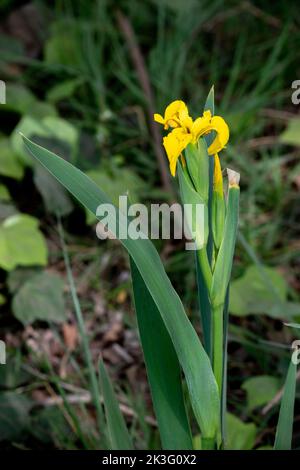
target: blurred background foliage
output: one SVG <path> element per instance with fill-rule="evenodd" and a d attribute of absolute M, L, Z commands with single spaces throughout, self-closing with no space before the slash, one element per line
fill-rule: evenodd
<path fill-rule="evenodd" d="M 56 214 L 61 215 L 94 360 L 102 353 L 114 382 L 137 448 L 156 448 L 159 444 L 133 312 L 128 261 L 117 241 L 99 242 L 95 235 L 95 220 L 78 205 L 51 176 L 33 161 L 23 149 L 19 132 L 51 149 L 83 170 L 114 199 L 128 191 L 132 200 L 146 203 L 176 200 L 175 186 L 168 176 L 158 128 L 151 120 L 152 112 L 161 112 L 172 99 L 185 99 L 195 117 L 201 114 L 204 101 L 211 86 L 215 86 L 217 114 L 222 114 L 230 125 L 231 137 L 221 163 L 241 172 L 241 206 L 240 229 L 230 296 L 228 421 L 230 446 L 243 449 L 266 447 L 273 443 L 278 409 L 278 399 L 290 356 L 289 347 L 300 331 L 285 326 L 284 322 L 297 322 L 300 317 L 300 203 L 300 127 L 299 108 L 291 103 L 291 82 L 300 78 L 300 25 L 297 0 L 288 2 L 201 0 L 118 0 L 35 2 L 1 0 L 0 77 L 6 84 L 6 105 L 0 105 L 0 271 L 1 337 L 7 344 L 7 366 L 0 365 L 0 448 L 98 448 L 102 446 L 96 423 L 81 346 L 67 284 Z M 190 315 L 201 330 L 196 302 L 196 287 L 192 255 L 184 251 L 183 244 L 171 240 L 157 243 L 166 268 Z M 296 406 L 294 447 L 300 445 L 300 410 L 298 400 Z"/>

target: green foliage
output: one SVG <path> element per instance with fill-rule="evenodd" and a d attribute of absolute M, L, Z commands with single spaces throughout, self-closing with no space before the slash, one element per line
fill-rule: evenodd
<path fill-rule="evenodd" d="M 161 315 L 162 320 L 167 328 L 186 378 L 194 413 L 201 429 L 203 437 L 211 439 L 215 438 L 219 428 L 220 410 L 220 405 L 217 386 L 211 367 L 210 362 L 195 331 L 185 313 L 181 302 L 166 274 L 158 254 L 153 245 L 148 239 L 133 240 L 129 238 L 121 241 L 133 259 Z M 99 203 L 110 203 L 106 196 L 90 179 L 74 166 L 32 142 L 24 136 L 24 142 L 27 149 L 41 163 L 86 207 L 95 214 Z M 121 215 L 119 221 L 123 228 L 127 227 L 127 220 Z"/>
<path fill-rule="evenodd" d="M 30 216 L 23 214 L 16 214 L 4 220 L 4 221 L 0 226 L 0 267 L 8 271 L 12 270 L 17 266 L 47 265 L 47 248 L 45 240 L 38 227 L 38 220 Z"/>
<path fill-rule="evenodd" d="M 73 205 L 69 196 L 64 189 L 45 169 L 40 166 L 36 166 L 34 169 L 34 182 L 37 188 L 42 196 L 46 210 L 53 214 L 58 215 L 65 216 L 69 214 L 73 209 Z"/>
<path fill-rule="evenodd" d="M 300 314 L 300 304 L 287 301 L 288 287 L 284 277 L 277 270 L 265 266 L 251 265 L 246 270 L 244 274 L 238 279 L 231 283 L 230 292 L 230 304 L 229 309 L 231 314 L 242 316 L 250 314 L 266 314 L 275 318 L 289 318 Z"/>
<path fill-rule="evenodd" d="M 111 167 L 100 169 L 90 170 L 86 172 L 87 176 L 99 186 L 108 196 L 114 205 L 118 206 L 119 198 L 120 195 L 128 195 L 130 202 L 134 203 L 139 201 L 139 197 L 144 185 L 143 181 L 134 173 L 126 168 L 120 168 L 116 166 L 109 166 Z M 88 210 L 86 210 L 87 218 L 87 223 L 90 224 L 94 223 L 98 219 Z"/>
<path fill-rule="evenodd" d="M 24 85 L 11 82 L 7 84 L 6 89 L 6 100 L 7 106 L 5 110 L 14 111 L 22 115 L 30 112 L 32 107 L 37 101 L 33 93 L 27 88 Z"/>
<path fill-rule="evenodd" d="M 23 117 L 14 130 L 11 137 L 11 141 L 13 149 L 17 155 L 25 165 L 32 166 L 33 162 L 28 156 L 28 155 L 24 150 L 20 136 L 20 133 L 37 138 L 53 138 L 63 142 L 63 143 L 67 145 L 71 155 L 74 157 L 77 149 L 78 139 L 78 131 L 72 124 L 61 118 L 54 116 L 47 116 L 41 119 L 37 119 L 30 116 Z"/>
<path fill-rule="evenodd" d="M 24 168 L 22 164 L 17 157 L 16 153 L 13 149 L 9 140 L 5 138 L 0 140 L 0 175 L 6 176 L 18 180 L 22 179 L 24 172 Z"/>
<path fill-rule="evenodd" d="M 11 200 L 11 197 L 9 192 L 6 186 L 1 184 L 0 185 L 0 201 L 4 201 L 6 202 Z"/>
<path fill-rule="evenodd" d="M 289 366 L 285 383 L 280 407 L 279 418 L 277 426 L 274 447 L 275 450 L 290 450 L 292 445 L 293 426 L 294 416 L 294 410 L 296 387 L 296 378 L 297 366 L 291 359 Z"/>
<path fill-rule="evenodd" d="M 231 413 L 227 413 L 227 433 L 226 448 L 233 450 L 249 450 L 253 448 L 255 441 L 257 433 L 257 429 L 255 423 L 245 423 Z"/>
<path fill-rule="evenodd" d="M 242 385 L 242 389 L 246 391 L 247 395 L 247 406 L 250 412 L 256 408 L 264 405 L 271 401 L 279 390 L 280 388 L 280 382 L 276 377 L 265 375 L 261 375 L 263 376 L 251 377 L 244 381 Z"/>
<path fill-rule="evenodd" d="M 160 185 L 150 126 L 146 123 L 148 105 L 130 54 L 131 49 L 123 37 L 114 13 L 116 4 L 129 18 L 142 53 L 155 99 L 154 106 L 158 112 L 172 99 L 184 97 L 196 113 L 212 82 L 217 86 L 216 114 L 223 114 L 230 127 L 230 143 L 221 158 L 223 167 L 230 165 L 242 173 L 243 189 L 240 232 L 245 240 L 237 245 L 234 275 L 237 279 L 231 290 L 232 329 L 241 333 L 228 336 L 234 343 L 229 356 L 230 405 L 236 415 L 245 415 L 237 403 L 236 386 L 240 387 L 245 374 L 259 364 L 259 373 L 280 375 L 285 346 L 298 331 L 284 328 L 286 334 L 280 333 L 280 319 L 297 322 L 299 313 L 298 269 L 299 233 L 299 167 L 296 150 L 299 145 L 299 121 L 296 107 L 291 106 L 289 85 L 298 65 L 297 47 L 298 41 L 297 2 L 290 3 L 287 11 L 285 1 L 272 6 L 263 1 L 256 10 L 246 6 L 239 11 L 241 22 L 236 22 L 235 8 L 220 1 L 172 0 L 149 2 L 104 0 L 73 5 L 64 1 L 49 9 L 43 4 L 41 17 L 46 19 L 47 34 L 35 34 L 38 15 L 32 14 L 27 30 L 26 16 L 8 0 L 3 7 L 3 29 L 13 34 L 0 34 L 0 72 L 7 85 L 7 104 L 0 106 L 2 129 L 0 140 L 0 178 L 11 194 L 11 200 L 0 201 L 0 219 L 4 220 L 20 211 L 32 214 L 48 225 L 56 211 L 68 216 L 71 210 L 70 200 L 62 188 L 39 173 L 40 166 L 24 170 L 32 163 L 20 147 L 14 150 L 11 141 L 21 140 L 13 128 L 27 116 L 40 124 L 45 117 L 58 115 L 76 128 L 81 140 L 74 145 L 66 142 L 62 132 L 58 138 L 53 131 L 44 133 L 36 127 L 31 135 L 34 140 L 69 159 L 74 158 L 83 170 L 106 175 L 98 184 L 112 198 L 127 191 L 140 198 L 141 193 L 130 188 L 130 183 L 111 175 L 110 164 L 115 155 L 122 155 L 124 168 L 134 176 L 138 172 L 148 193 L 147 201 L 154 197 L 167 200 L 170 196 Z M 59 407 L 50 407 L 36 413 L 31 427 L 32 437 L 25 447 L 41 446 L 39 441 L 58 448 L 101 447 L 97 434 L 94 441 L 88 439 L 94 431 L 93 409 L 80 405 L 81 424 L 69 428 L 64 417 L 77 412 L 77 406 L 68 408 L 67 402 Z M 196 296 L 191 259 L 169 242 L 162 251 L 169 275 L 183 297 L 189 318 L 194 319 Z M 17 268 L 7 274 L 2 272 L 0 301 L 8 297 L 0 315 L 5 331 L 9 331 L 10 297 L 6 292 L 7 285 L 14 295 L 37 270 Z M 74 212 L 66 221 L 79 272 L 80 279 L 87 277 L 94 262 L 86 246 L 89 235 L 82 237 L 73 228 Z M 211 314 L 203 279 L 198 269 L 200 299 L 206 350 L 210 354 Z M 137 434 L 134 419 L 130 426 L 138 445 L 159 446 L 146 423 L 143 429 L 143 438 Z M 50 227 L 51 270 L 61 269 L 55 235 Z M 256 272 L 243 281 L 255 253 L 263 262 L 263 276 Z M 257 413 L 258 440 L 264 442 L 268 439 L 261 428 L 272 423 Z M 17 434 L 12 445 L 23 445 L 28 433 Z M 102 243 L 108 249 L 107 258 L 119 263 L 116 252 Z M 22 17 L 22 34 L 16 38 L 14 28 Z M 43 201 L 30 188 L 33 178 Z M 41 385 L 30 377 L 30 390 Z M 85 444 L 77 432 L 81 427 L 83 436 L 89 436 Z M 106 279 L 101 282 L 101 296 L 105 295 Z M 206 105 L 211 108 L 213 101 L 213 89 Z M 249 388 L 254 400 L 255 381 Z M 96 219 L 89 213 L 87 220 L 92 224 Z M 83 377 L 66 377 L 75 383 Z M 94 235 L 85 227 L 80 227 L 84 233 Z M 295 434 L 295 446 L 299 448 L 299 439 Z M 32 246 L 22 251 L 34 253 Z M 83 369 L 81 356 L 77 368 Z M 49 371 L 48 382 L 54 377 Z M 82 385 L 88 387 L 84 377 Z M 78 245 L 84 248 L 79 254 Z M 24 367 L 29 359 L 24 357 Z"/>
<path fill-rule="evenodd" d="M 155 412 L 159 427 L 163 449 L 190 449 L 192 446 L 190 429 L 184 401 L 180 366 L 171 339 L 165 326 L 161 320 L 160 314 L 133 260 L 131 260 L 131 272 L 132 278 L 135 308 L 138 322 L 139 330 L 154 407 Z M 155 347 L 152 346 L 155 337 Z"/>
<path fill-rule="evenodd" d="M 100 358 L 99 365 L 99 375 L 100 385 L 103 396 L 106 417 L 111 448 L 113 450 L 132 450 L 133 446 L 122 414 L 109 377 L 103 362 Z"/>
<path fill-rule="evenodd" d="M 28 414 L 30 409 L 31 403 L 26 397 L 15 392 L 0 392 L 0 440 L 14 440 L 20 437 L 25 431 L 29 424 L 29 418 Z"/>
<path fill-rule="evenodd" d="M 181 165 L 179 163 L 178 168 L 179 181 L 181 198 L 183 204 L 191 204 L 191 212 L 185 214 L 190 233 L 193 237 L 199 250 L 206 246 L 208 237 L 208 209 L 207 204 L 197 191 L 196 192 L 192 185 L 192 183 L 187 174 L 183 170 Z M 203 207 L 203 212 L 199 213 L 196 206 Z M 199 221 L 199 225 L 196 224 L 196 220 Z"/>
<path fill-rule="evenodd" d="M 63 292 L 64 283 L 60 277 L 54 274 L 45 272 L 41 272 L 34 275 L 30 276 L 28 280 L 24 282 L 15 295 L 13 299 L 12 306 L 13 312 L 16 318 L 25 325 L 29 324 L 37 320 L 41 320 L 49 322 L 55 322 L 59 323 L 66 320 L 66 316 Z"/>
<path fill-rule="evenodd" d="M 291 119 L 288 123 L 288 125 L 284 132 L 280 135 L 280 140 L 282 143 L 294 146 L 299 146 L 300 144 L 300 139 L 299 135 L 300 131 L 300 119 L 298 118 L 293 118 L 295 119 Z"/>
<path fill-rule="evenodd" d="M 47 100 L 51 103 L 56 103 L 58 102 L 72 97 L 78 86 L 81 84 L 82 80 L 80 79 L 69 79 L 71 80 L 66 80 L 56 85 L 49 90 L 47 94 Z"/>

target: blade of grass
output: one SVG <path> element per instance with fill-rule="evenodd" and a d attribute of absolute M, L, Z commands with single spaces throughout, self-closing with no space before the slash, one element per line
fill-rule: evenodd
<path fill-rule="evenodd" d="M 134 240 L 121 238 L 121 242 L 133 259 L 160 313 L 161 318 L 165 325 L 171 338 L 186 379 L 194 413 L 202 432 L 203 437 L 207 439 L 214 439 L 219 431 L 220 419 L 220 402 L 218 394 L 218 389 L 209 359 L 194 329 L 185 312 L 180 299 L 173 287 L 165 271 L 159 256 L 149 239 L 141 239 Z M 83 173 L 71 164 L 51 152 L 32 142 L 23 136 L 25 146 L 30 153 L 41 163 L 87 208 L 96 215 L 99 204 L 104 203 L 111 204 L 106 195 Z M 128 233 L 128 217 L 116 209 L 116 226 L 124 233 Z"/>
<path fill-rule="evenodd" d="M 124 418 L 122 414 L 108 374 L 101 357 L 99 360 L 99 375 L 100 385 L 103 395 L 106 419 L 107 422 L 109 438 L 112 450 L 132 450 L 133 446 Z"/>
<path fill-rule="evenodd" d="M 98 428 L 100 435 L 102 435 L 105 442 L 105 433 L 103 409 L 102 408 L 100 396 L 100 392 L 89 346 L 88 336 L 87 335 L 80 305 L 76 290 L 69 257 L 65 243 L 63 229 L 60 219 L 58 217 L 58 229 L 63 253 L 64 261 L 66 267 L 68 280 L 75 312 L 79 330 L 85 359 L 88 369 L 91 393 L 97 416 Z"/>
<path fill-rule="evenodd" d="M 90 447 L 90 443 L 82 429 L 81 423 L 76 413 L 73 409 L 67 398 L 66 393 L 60 382 L 60 378 L 56 374 L 52 365 L 47 355 L 45 355 L 44 358 L 45 363 L 48 369 L 50 374 L 49 381 L 53 383 L 57 388 L 59 394 L 62 399 L 63 403 L 62 409 L 64 417 L 71 426 L 74 432 L 83 446 L 87 451 Z"/>
<path fill-rule="evenodd" d="M 135 307 L 141 340 L 154 407 L 159 427 L 163 449 L 192 449 L 192 443 L 188 419 L 187 417 L 183 394 L 180 368 L 174 348 L 169 335 L 164 325 L 161 321 L 159 312 L 133 260 L 130 259 L 134 298 Z"/>
<path fill-rule="evenodd" d="M 278 424 L 277 425 L 275 441 L 274 446 L 274 450 L 290 450 L 292 443 L 293 426 L 294 410 L 295 396 L 296 386 L 296 378 L 297 366 L 291 359 L 287 375 L 280 407 Z"/>

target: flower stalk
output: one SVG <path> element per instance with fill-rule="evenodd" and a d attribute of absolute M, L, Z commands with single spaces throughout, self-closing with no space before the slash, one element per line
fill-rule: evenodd
<path fill-rule="evenodd" d="M 204 205 L 204 218 L 201 222 L 201 227 L 194 227 L 195 220 L 192 216 L 187 220 L 196 243 L 198 264 L 201 271 L 201 278 L 210 306 L 210 312 L 211 316 L 209 337 L 212 341 L 212 367 L 219 393 L 220 401 L 224 407 L 224 392 L 223 388 L 224 372 L 225 343 L 224 338 L 224 307 L 229 284 L 233 260 L 238 222 L 239 196 L 239 174 L 232 170 L 227 170 L 228 180 L 227 198 L 224 194 L 222 170 L 219 157 L 219 153 L 226 145 L 229 138 L 229 129 L 223 118 L 219 116 L 212 116 L 212 110 L 205 110 L 202 116 L 193 121 L 185 104 L 179 100 L 172 103 L 167 107 L 163 116 L 156 114 L 153 119 L 164 125 L 165 130 L 169 132 L 163 141 L 170 165 L 170 171 L 173 176 L 178 173 L 182 203 L 195 205 L 200 204 Z M 215 444 L 222 445 L 222 438 L 218 435 L 213 442 L 203 439 L 202 448 L 214 448 Z M 213 158 L 214 168 L 212 185 L 208 176 Z M 213 239 L 212 248 L 212 257 L 208 256 L 208 238 Z M 221 415 L 224 416 L 224 408 L 220 416 L 220 435 L 221 433 Z"/>

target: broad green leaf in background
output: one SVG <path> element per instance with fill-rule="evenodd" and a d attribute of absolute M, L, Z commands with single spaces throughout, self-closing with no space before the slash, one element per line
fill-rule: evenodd
<path fill-rule="evenodd" d="M 0 222 L 2 222 L 6 219 L 14 215 L 18 214 L 18 211 L 12 202 L 13 201 L 1 201 L 0 199 Z"/>
<path fill-rule="evenodd" d="M 164 324 L 161 320 L 160 314 L 133 260 L 130 259 L 134 298 L 134 301 L 142 347 L 144 355 L 146 367 L 155 413 L 158 423 L 163 449 L 191 449 L 192 445 L 190 429 L 183 396 L 181 372 L 179 363 L 171 340 L 167 330 Z"/>
<path fill-rule="evenodd" d="M 120 240 L 134 261 L 159 311 L 171 338 L 186 379 L 194 412 L 201 429 L 203 437 L 207 439 L 214 439 L 219 429 L 220 423 L 220 402 L 218 394 L 218 390 L 209 359 L 203 348 L 195 330 L 187 317 L 179 297 L 166 274 L 158 253 L 149 239 L 143 239 L 133 240 L 129 238 Z M 69 163 L 38 145 L 23 136 L 26 149 L 51 172 L 82 204 L 95 214 L 100 203 L 111 203 L 105 194 L 86 175 Z M 127 231 L 128 221 L 124 214 L 117 214 L 117 225 L 121 226 L 123 230 Z"/>
<path fill-rule="evenodd" d="M 28 215 L 22 214 L 16 214 L 6 219 L 0 226 L 0 267 L 8 271 L 12 270 L 19 265 L 25 266 L 42 265 L 47 265 L 47 246 L 44 238 L 38 227 L 38 220 Z"/>
<path fill-rule="evenodd" d="M 58 214 L 62 216 L 68 215 L 73 209 L 73 205 L 68 193 L 65 190 L 49 172 L 39 165 L 36 165 L 34 171 L 34 182 L 37 188 L 42 196 L 45 206 L 48 211 L 53 214 Z"/>
<path fill-rule="evenodd" d="M 57 116 L 57 112 L 55 108 L 49 103 L 45 101 L 39 101 L 33 94 L 29 89 L 20 84 L 12 83 L 8 83 L 6 87 L 6 103 L 4 111 L 12 111 L 18 113 L 23 116 L 30 116 L 37 119 L 41 119 L 47 116 Z"/>
<path fill-rule="evenodd" d="M 13 83 L 6 83 L 6 104 L 5 109 L 9 110 L 14 111 L 22 115 L 27 113 L 31 108 L 36 101 L 35 97 L 31 90 L 27 88 L 21 84 Z"/>
<path fill-rule="evenodd" d="M 32 106 L 30 110 L 26 116 L 31 117 L 38 121 L 42 120 L 43 119 L 52 117 L 53 118 L 57 118 L 58 116 L 56 109 L 53 105 L 45 101 L 36 101 Z"/>
<path fill-rule="evenodd" d="M 9 192 L 6 186 L 2 184 L 0 184 L 0 201 L 2 201 L 6 202 L 11 200 L 11 197 Z"/>
<path fill-rule="evenodd" d="M 133 446 L 124 418 L 122 414 L 110 379 L 102 359 L 100 357 L 99 364 L 99 371 L 100 389 L 102 393 L 108 430 L 109 437 L 112 450 L 132 450 Z"/>
<path fill-rule="evenodd" d="M 281 274 L 274 269 L 265 266 L 251 265 L 239 279 L 231 282 L 230 293 L 230 304 L 229 309 L 231 314 L 242 316 L 250 314 L 266 314 L 275 318 L 288 318 L 292 316 L 300 314 L 300 304 L 287 301 L 287 283 Z"/>
<path fill-rule="evenodd" d="M 8 287 L 11 294 L 14 294 L 17 290 L 21 288 L 22 285 L 37 274 L 43 273 L 43 269 L 40 267 L 18 267 L 12 271 L 8 272 L 7 283 Z"/>
<path fill-rule="evenodd" d="M 263 376 L 252 377 L 244 381 L 241 388 L 246 391 L 247 395 L 247 406 L 250 412 L 256 408 L 264 405 L 271 401 L 279 390 L 280 388 L 280 381 L 276 377 L 265 375 L 261 375 Z"/>
<path fill-rule="evenodd" d="M 289 366 L 280 407 L 278 424 L 277 425 L 274 447 L 275 450 L 290 450 L 292 443 L 293 427 L 294 413 L 294 409 L 296 386 L 296 378 L 297 366 L 291 359 Z"/>
<path fill-rule="evenodd" d="M 12 307 L 15 317 L 25 325 L 32 323 L 36 320 L 51 321 L 59 323 L 65 321 L 66 317 L 63 293 L 64 284 L 62 279 L 58 276 L 54 274 L 45 272 L 41 272 L 32 277 L 22 285 L 13 298 Z"/>
<path fill-rule="evenodd" d="M 24 172 L 24 168 L 23 164 L 19 160 L 15 152 L 12 147 L 10 140 L 8 138 L 4 138 L 0 140 L 0 175 L 8 177 L 19 180 L 23 178 Z"/>
<path fill-rule="evenodd" d="M 227 434 L 226 449 L 231 450 L 249 450 L 254 447 L 257 430 L 255 423 L 245 423 L 231 413 L 227 413 Z"/>
<path fill-rule="evenodd" d="M 98 185 L 110 199 L 114 205 L 118 206 L 118 201 L 119 195 L 124 195 L 129 194 L 129 198 L 132 203 L 138 202 L 139 197 L 138 196 L 145 184 L 138 176 L 128 169 L 115 167 L 107 170 L 101 169 L 91 170 L 86 172 L 87 176 Z M 86 211 L 87 217 L 87 223 L 90 224 L 94 223 L 98 219 L 88 210 Z"/>
<path fill-rule="evenodd" d="M 0 221 L 3 220 L 17 212 L 14 207 L 10 193 L 6 186 L 2 184 L 0 184 Z"/>
<path fill-rule="evenodd" d="M 296 119 L 291 119 L 288 123 L 288 125 L 284 132 L 280 135 L 280 141 L 283 143 L 290 145 L 300 146 L 300 118 L 294 118 Z"/>
<path fill-rule="evenodd" d="M 22 143 L 20 140 L 20 132 L 30 136 L 38 137 L 53 138 L 60 140 L 69 146 L 72 154 L 74 154 L 77 148 L 78 142 L 78 130 L 71 124 L 67 121 L 59 117 L 53 116 L 47 116 L 42 119 L 36 119 L 30 116 L 24 116 L 14 130 L 11 136 L 11 143 L 14 151 L 21 161 L 25 164 L 31 166 L 33 161 L 25 150 Z"/>

